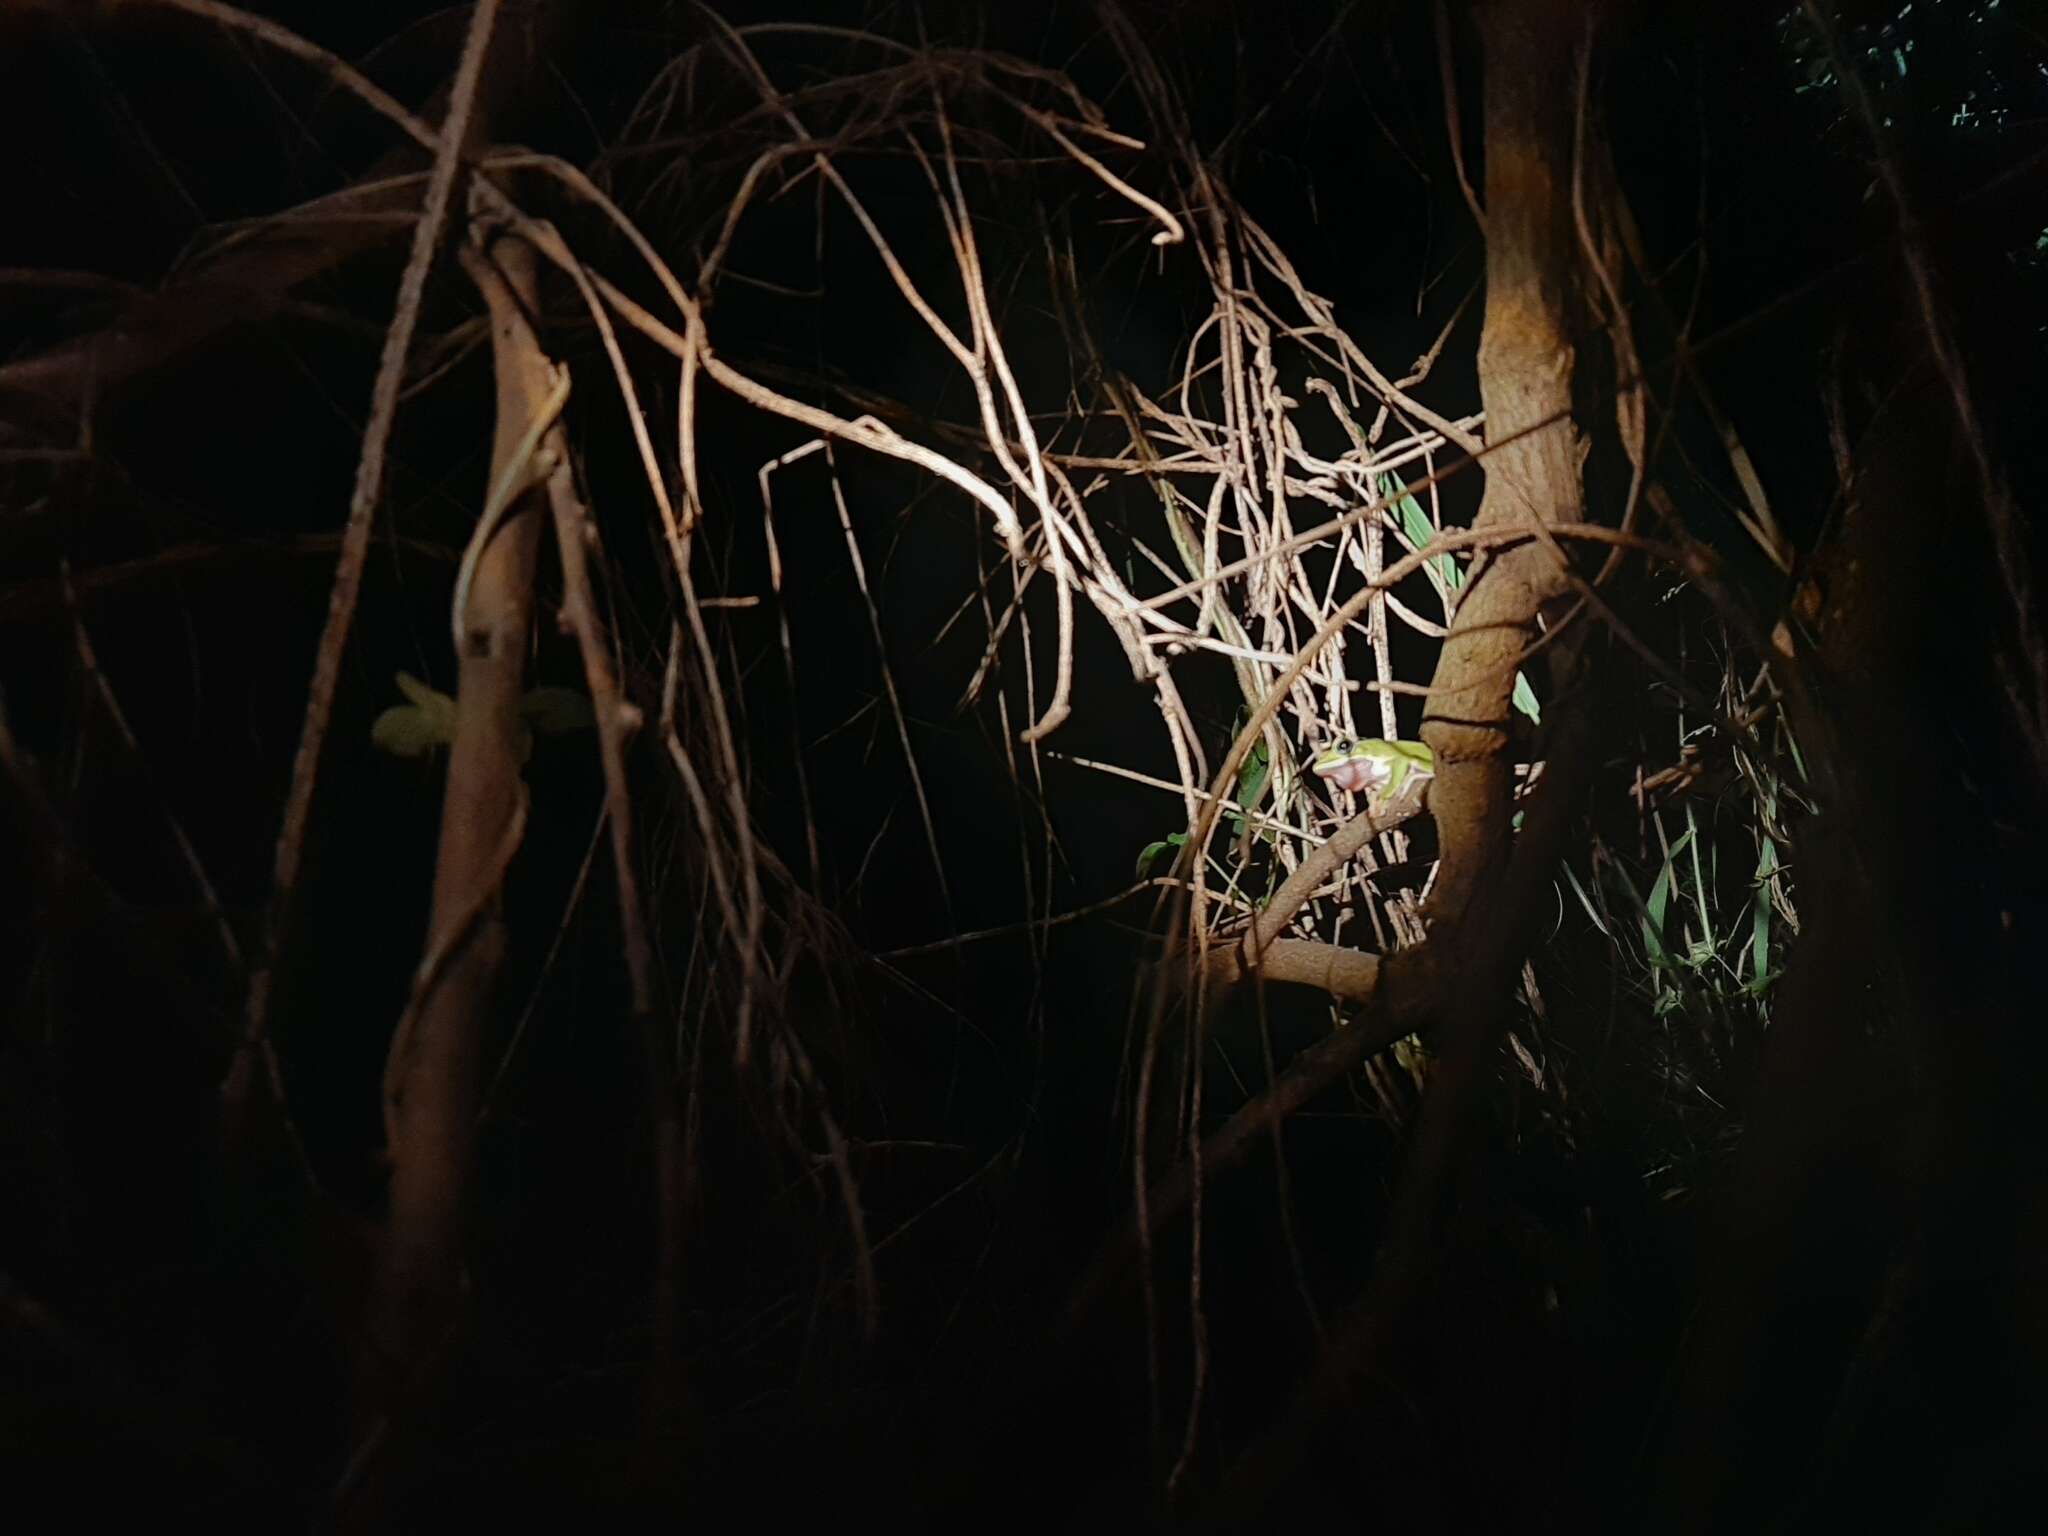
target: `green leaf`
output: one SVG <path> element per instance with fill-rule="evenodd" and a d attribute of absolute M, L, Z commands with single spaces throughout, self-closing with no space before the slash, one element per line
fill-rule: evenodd
<path fill-rule="evenodd" d="M 411 702 L 386 709 L 372 722 L 372 745 L 395 756 L 420 757 L 453 740 L 455 720 L 455 700 L 401 669 L 396 675 L 397 688 Z"/>
<path fill-rule="evenodd" d="M 429 711 L 416 706 L 402 705 L 388 708 L 375 717 L 371 732 L 373 745 L 380 750 L 397 756 L 416 757 L 425 755 L 448 740 Z"/>
<path fill-rule="evenodd" d="M 1513 706 L 1528 717 L 1534 723 L 1540 724 L 1540 708 L 1533 690 L 1524 673 L 1518 671 L 1516 677 L 1512 698 Z"/>
<path fill-rule="evenodd" d="M 415 706 L 428 716 L 440 742 L 449 744 L 454 737 L 457 706 L 452 696 L 435 689 L 400 671 L 397 677 L 400 688 Z"/>
<path fill-rule="evenodd" d="M 1596 907 L 1589 894 L 1569 863 L 1565 863 L 1563 867 L 1566 877 L 1590 919 L 1603 936 L 1611 937 L 1607 923 Z"/>
<path fill-rule="evenodd" d="M 1770 838 L 1763 838 L 1760 843 L 1755 879 L 1754 913 L 1750 946 L 1750 973 L 1749 988 L 1752 993 L 1760 993 L 1769 982 L 1770 898 L 1768 883 L 1778 868 L 1775 844 Z"/>
<path fill-rule="evenodd" d="M 539 733 L 552 735 L 590 728 L 595 724 L 590 701 L 586 695 L 571 689 L 559 687 L 536 687 L 525 694 L 520 707 L 521 717 Z"/>
<path fill-rule="evenodd" d="M 1377 478 L 1381 497 L 1398 497 L 1395 506 L 1403 532 L 1418 549 L 1427 546 L 1439 533 L 1419 502 L 1407 492 L 1405 485 L 1398 476 L 1387 472 Z M 1430 558 L 1426 563 L 1446 591 L 1455 593 L 1462 585 L 1465 576 L 1453 557 L 1444 555 Z M 1513 692 L 1513 706 L 1535 723 L 1540 724 L 1540 706 L 1525 675 L 1518 671 Z"/>
<path fill-rule="evenodd" d="M 408 672 L 401 670 L 396 673 L 396 681 L 400 691 L 412 703 L 423 708 L 431 708 L 439 705 L 446 706 L 452 710 L 452 701 L 449 696 L 434 689 Z"/>
<path fill-rule="evenodd" d="M 1418 501 L 1408 493 L 1405 484 L 1397 475 L 1386 473 L 1378 477 L 1378 490 L 1383 498 L 1398 497 L 1395 506 L 1403 533 L 1416 548 L 1426 547 L 1437 535 L 1437 530 Z M 1431 558 L 1426 564 L 1447 591 L 1456 592 L 1462 584 L 1463 574 L 1452 556 L 1443 555 Z"/>
<path fill-rule="evenodd" d="M 1170 847 L 1177 848 L 1185 845 L 1188 839 L 1187 833 L 1172 833 L 1167 838 L 1149 843 L 1138 855 L 1136 867 L 1136 877 L 1140 879 L 1146 878 L 1150 867 L 1160 854 Z"/>
<path fill-rule="evenodd" d="M 373 745 L 393 755 L 417 757 L 453 742 L 456 717 L 455 699 L 402 670 L 396 674 L 396 684 L 409 703 L 388 708 L 376 717 L 371 730 Z M 552 735 L 593 727 L 595 718 L 588 697 L 570 688 L 536 687 L 522 698 L 514 750 L 521 764 L 531 756 L 535 732 Z"/>
<path fill-rule="evenodd" d="M 1700 862 L 1700 850 L 1704 840 L 1699 836 L 1696 819 L 1689 803 L 1686 810 L 1687 829 L 1673 849 L 1674 858 L 1680 851 L 1689 850 L 1693 881 L 1693 899 L 1709 948 L 1717 947 L 1714 932 L 1711 886 L 1704 876 Z"/>
<path fill-rule="evenodd" d="M 1784 740 L 1795 767 L 1802 781 L 1810 785 L 1812 781 L 1812 777 L 1807 768 L 1796 737 L 1788 731 L 1784 736 Z"/>
<path fill-rule="evenodd" d="M 1270 769 L 1268 745 L 1262 735 L 1248 754 L 1240 772 L 1236 799 L 1240 804 L 1249 807 L 1256 805 L 1259 796 L 1263 793 Z"/>
<path fill-rule="evenodd" d="M 1749 958 L 1751 974 L 1748 986 L 1752 993 L 1760 993 L 1770 980 L 1769 961 L 1770 905 L 1766 898 L 1761 895 L 1756 899 Z"/>
<path fill-rule="evenodd" d="M 1663 939 L 1667 907 L 1673 879 L 1673 864 L 1668 858 L 1657 875 L 1645 907 L 1643 925 L 1648 953 L 1652 965 L 1668 964 L 1668 958 Z"/>

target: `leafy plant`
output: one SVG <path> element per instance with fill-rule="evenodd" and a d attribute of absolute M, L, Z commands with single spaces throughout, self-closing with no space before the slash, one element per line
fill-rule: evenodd
<path fill-rule="evenodd" d="M 1170 848 L 1178 849 L 1188 842 L 1188 833 L 1177 832 L 1147 844 L 1139 853 L 1136 863 L 1136 876 L 1140 879 L 1146 878 L 1151 868 L 1161 854 Z"/>
<path fill-rule="evenodd" d="M 396 683 L 409 702 L 384 709 L 372 724 L 371 739 L 378 749 L 396 756 L 421 757 L 453 742 L 457 706 L 453 698 L 401 669 L 396 675 Z M 559 735 L 590 727 L 595 723 L 588 698 L 575 690 L 543 685 L 527 691 L 521 702 L 518 754 L 522 763 L 531 756 L 534 734 Z"/>
<path fill-rule="evenodd" d="M 1381 497 L 1398 497 L 1395 503 L 1403 533 L 1418 550 L 1436 537 L 1438 530 L 1398 475 L 1384 472 L 1377 480 Z M 1459 591 L 1465 574 L 1451 555 L 1432 556 L 1424 565 L 1446 595 Z M 1540 706 L 1525 674 L 1518 670 L 1512 695 L 1513 706 L 1535 723 L 1540 723 Z"/>

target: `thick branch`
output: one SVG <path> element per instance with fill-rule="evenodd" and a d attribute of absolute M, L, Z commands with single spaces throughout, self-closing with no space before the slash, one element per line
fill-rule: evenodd
<path fill-rule="evenodd" d="M 426 950 L 416 995 L 393 1041 L 386 1074 L 392 1172 L 390 1211 L 361 1349 L 354 1428 L 358 1444 L 369 1444 L 431 1399 L 433 1360 L 460 1312 L 462 1223 L 480 1094 L 481 1033 L 506 947 L 497 891 L 517 837 L 524 804 L 519 716 L 541 520 L 515 514 L 478 562 L 467 631 L 489 637 L 459 657 L 459 687 Z M 491 309 L 499 409 L 491 480 L 503 473 L 555 378 L 524 317 L 534 309 L 534 257 L 522 242 L 501 239 L 492 251 L 496 263 L 468 262 Z M 377 1528 L 394 1474 L 379 1464 L 346 1499 L 344 1525 Z"/>
<path fill-rule="evenodd" d="M 1426 799 L 1426 780 L 1416 780 L 1411 790 L 1388 805 L 1357 814 L 1320 847 L 1312 850 L 1260 911 L 1238 944 L 1208 952 L 1207 970 L 1212 985 L 1232 986 L 1256 974 L 1268 982 L 1283 981 L 1321 985 L 1337 996 L 1363 1001 L 1377 982 L 1377 957 L 1357 950 L 1282 938 L 1291 921 L 1324 882 L 1332 877 L 1374 837 L 1404 823 L 1420 811 Z"/>
<path fill-rule="evenodd" d="M 1485 54 L 1485 165 L 1487 224 L 1487 299 L 1479 357 L 1480 384 L 1487 422 L 1486 486 L 1474 529 L 1580 521 L 1584 501 L 1580 472 L 1585 450 L 1571 417 L 1574 356 L 1570 315 L 1575 232 L 1570 205 L 1573 92 L 1569 88 L 1578 7 L 1551 0 L 1522 0 L 1482 7 L 1477 15 Z M 1432 802 L 1441 835 L 1442 861 L 1431 907 L 1455 921 L 1505 856 L 1513 781 L 1507 756 L 1510 697 L 1519 660 L 1537 638 L 1538 612 L 1570 590 L 1566 567 L 1547 540 L 1476 559 L 1439 659 L 1422 736 L 1436 755 Z"/>

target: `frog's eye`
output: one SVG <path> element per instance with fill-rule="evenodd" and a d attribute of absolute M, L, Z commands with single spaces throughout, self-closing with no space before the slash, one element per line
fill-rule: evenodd
<path fill-rule="evenodd" d="M 1338 737 L 1331 745 L 1329 750 L 1341 756 L 1351 755 L 1356 749 L 1356 742 L 1350 737 Z"/>

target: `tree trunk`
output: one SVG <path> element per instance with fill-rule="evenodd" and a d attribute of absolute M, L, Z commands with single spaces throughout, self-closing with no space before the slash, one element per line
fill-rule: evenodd
<path fill-rule="evenodd" d="M 525 819 L 519 717 L 541 519 L 528 513 L 539 500 L 536 488 L 523 493 L 478 561 L 465 617 L 464 645 L 429 927 L 420 977 L 394 1041 L 387 1076 L 391 1169 L 390 1204 L 359 1349 L 353 1428 L 356 1466 L 344 1508 L 344 1527 L 383 1528 L 461 1318 L 465 1285 L 462 1224 L 480 1092 L 480 1044 L 506 944 L 497 892 Z M 535 255 L 521 242 L 502 238 L 491 247 L 492 265 L 469 263 L 491 308 L 499 411 L 490 481 L 495 486 L 550 391 L 551 372 L 525 317 L 535 311 Z"/>
<path fill-rule="evenodd" d="M 1232 1471 L 1225 1524 L 1266 1505 L 1313 1447 L 1315 1429 L 1343 1403 L 1408 1401 L 1398 1380 L 1406 1327 L 1425 1309 L 1441 1259 L 1441 1216 L 1464 1165 L 1499 1040 L 1501 1010 L 1578 801 L 1593 723 L 1575 698 L 1556 713 L 1544 787 L 1509 860 L 1512 771 L 1508 722 L 1517 662 L 1538 633 L 1538 612 L 1571 590 L 1565 572 L 1548 546 L 1535 541 L 1475 563 L 1439 660 L 1423 734 L 1438 758 L 1430 805 L 1440 828 L 1443 861 L 1431 905 L 1438 921 L 1429 942 L 1454 947 L 1435 1037 L 1439 1054 L 1365 1295 L 1330 1332 L 1318 1370 L 1288 1417 L 1251 1448 Z M 1476 525 L 1497 527 L 1582 518 L 1581 439 L 1572 419 L 1575 241 L 1571 194 L 1575 50 L 1588 25 L 1585 7 L 1556 0 L 1498 0 L 1476 12 L 1484 56 L 1487 306 L 1479 363 L 1487 419 L 1486 488 Z M 1474 1437 L 1417 1471 L 1426 1485 L 1484 1437 Z"/>
<path fill-rule="evenodd" d="M 1486 249 L 1486 309 L 1478 360 L 1481 395 L 1486 413 L 1485 491 L 1473 526 L 1486 529 L 1581 520 L 1583 443 L 1571 417 L 1575 322 L 1575 232 L 1571 201 L 1575 46 L 1587 25 L 1585 6 L 1556 0 L 1498 0 L 1475 11 L 1483 51 Z M 1506 854 L 1513 776 L 1508 751 L 1511 691 L 1522 654 L 1538 639 L 1537 614 L 1570 591 L 1566 573 L 1548 544 L 1535 540 L 1474 561 L 1438 662 L 1422 731 L 1437 760 L 1430 805 L 1441 837 L 1442 862 L 1430 903 L 1433 914 L 1455 922 Z"/>

